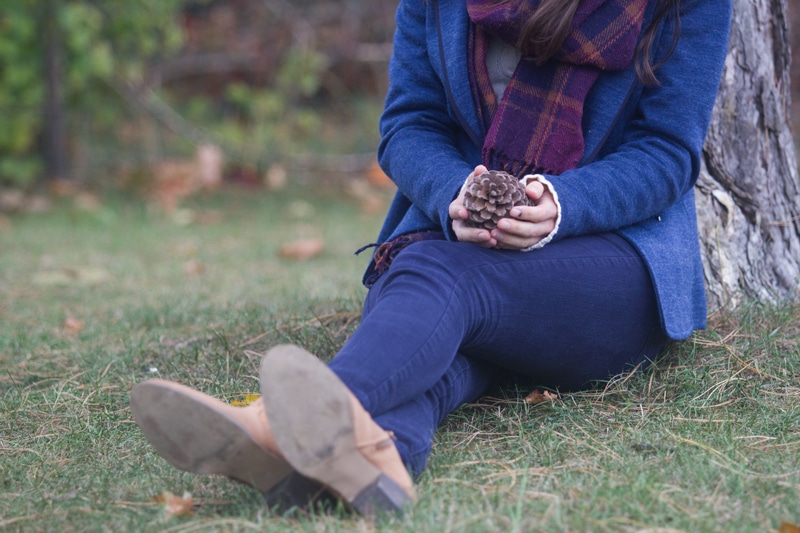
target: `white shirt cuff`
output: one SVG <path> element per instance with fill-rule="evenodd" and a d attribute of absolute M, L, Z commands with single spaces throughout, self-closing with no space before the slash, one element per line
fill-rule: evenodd
<path fill-rule="evenodd" d="M 525 186 L 526 186 L 535 181 L 542 183 L 552 195 L 557 207 L 557 215 L 554 229 L 544 238 L 535 244 L 520 251 L 527 252 L 541 248 L 553 240 L 559 228 L 562 215 L 562 210 L 558 195 L 551 182 L 544 176 L 540 174 L 529 175 L 524 176 L 520 181 Z"/>

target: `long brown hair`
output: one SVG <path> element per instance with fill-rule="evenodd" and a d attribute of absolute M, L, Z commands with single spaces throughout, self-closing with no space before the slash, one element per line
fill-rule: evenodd
<path fill-rule="evenodd" d="M 523 26 L 518 46 L 539 65 L 546 62 L 560 49 L 569 31 L 570 25 L 581 0 L 543 0 L 536 11 Z M 646 85 L 659 85 L 654 72 L 664 64 L 676 47 L 680 32 L 680 0 L 658 0 L 655 14 L 651 23 L 644 31 L 635 54 L 635 66 L 638 77 Z M 673 21 L 674 27 L 671 46 L 665 55 L 654 64 L 650 58 L 660 24 L 666 19 Z"/>

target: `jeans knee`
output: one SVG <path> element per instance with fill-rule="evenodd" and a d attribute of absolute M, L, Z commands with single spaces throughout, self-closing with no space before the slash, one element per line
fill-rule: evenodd
<path fill-rule="evenodd" d="M 446 241 L 434 240 L 428 240 L 411 244 L 399 253 L 395 259 L 392 267 L 409 263 L 418 263 L 424 265 L 445 265 L 449 262 L 450 254 L 449 250 L 453 247 L 454 243 Z"/>
<path fill-rule="evenodd" d="M 454 281 L 458 274 L 456 262 L 448 250 L 455 244 L 445 241 L 423 241 L 410 245 L 399 253 L 392 263 L 386 275 L 392 277 L 404 276 L 409 275 L 420 278 L 426 278 L 441 284 L 446 283 L 450 280 Z"/>

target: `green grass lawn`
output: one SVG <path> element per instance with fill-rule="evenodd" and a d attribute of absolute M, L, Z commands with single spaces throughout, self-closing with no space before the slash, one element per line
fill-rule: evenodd
<path fill-rule="evenodd" d="M 800 314 L 795 307 L 749 305 L 733 313 L 712 315 L 709 330 L 670 348 L 656 365 L 636 375 L 616 380 L 601 391 L 571 395 L 531 406 L 522 400 L 536 384 L 525 382 L 452 414 L 439 432 L 427 472 L 418 480 L 419 504 L 402 515 L 365 520 L 338 509 L 281 513 L 264 507 L 257 492 L 223 478 L 188 475 L 173 468 L 154 453 L 133 422 L 127 404 L 131 385 L 152 376 L 179 381 L 232 402 L 257 389 L 259 354 L 276 343 L 293 342 L 329 359 L 357 324 L 364 291 L 359 282 L 368 254 L 354 257 L 352 251 L 375 237 L 382 214 L 362 214 L 360 203 L 339 192 L 292 189 L 284 192 L 234 191 L 195 200 L 173 216 L 159 215 L 137 201 L 117 199 L 88 210 L 63 199 L 48 213 L 15 215 L 0 230 L 0 531 L 431 531 L 572 531 L 777 531 L 782 522 L 800 523 Z M 280 244 L 308 237 L 324 239 L 323 254 L 303 262 L 278 256 Z M 169 517 L 152 498 L 165 492 L 194 495 L 194 517 Z"/>

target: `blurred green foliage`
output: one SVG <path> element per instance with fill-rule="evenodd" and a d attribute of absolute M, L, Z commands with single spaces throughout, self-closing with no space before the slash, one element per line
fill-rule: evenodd
<path fill-rule="evenodd" d="M 0 157 L 0 186 L 23 188 L 57 177 L 73 177 L 93 185 L 125 185 L 126 176 L 151 173 L 154 164 L 167 158 L 188 159 L 195 156 L 197 144 L 213 143 L 224 151 L 229 168 L 257 174 L 275 164 L 303 160 L 308 168 L 329 154 L 373 153 L 377 140 L 377 118 L 382 105 L 385 70 L 380 50 L 388 47 L 393 23 L 389 0 L 378 2 L 363 0 L 303 1 L 290 9 L 279 2 L 187 0 L 0 0 Z M 48 79 L 57 79 L 58 98 L 54 98 Z M 360 54 L 362 43 L 370 53 Z"/>
<path fill-rule="evenodd" d="M 213 109 L 206 98 L 196 96 L 198 114 L 189 118 L 194 121 L 202 123 L 215 123 L 217 132 L 230 144 L 236 145 L 243 160 L 253 162 L 278 159 L 284 154 L 298 150 L 298 144 L 305 145 L 320 132 L 323 120 L 320 111 L 312 106 L 305 104 L 319 91 L 323 73 L 326 66 L 325 58 L 315 50 L 293 47 L 287 52 L 277 73 L 274 84 L 267 88 L 256 87 L 242 82 L 228 84 L 223 98 L 227 108 L 222 117 L 215 118 L 207 113 Z"/>
<path fill-rule="evenodd" d="M 182 27 L 177 21 L 183 0 L 99 0 L 4 0 L 0 5 L 0 114 L 3 118 L 3 126 L 0 130 L 0 182 L 26 186 L 42 173 L 43 163 L 39 145 L 47 117 L 43 112 L 47 91 L 46 35 L 55 37 L 64 107 L 67 115 L 79 109 L 91 108 L 94 120 L 102 124 L 110 124 L 119 119 L 125 109 L 112 89 L 121 79 L 139 82 L 145 74 L 147 63 L 178 51 L 183 39 Z"/>

